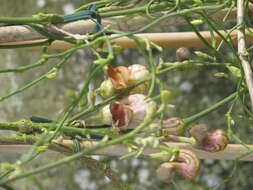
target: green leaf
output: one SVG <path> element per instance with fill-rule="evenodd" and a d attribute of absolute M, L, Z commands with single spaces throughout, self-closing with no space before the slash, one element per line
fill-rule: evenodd
<path fill-rule="evenodd" d="M 161 93 L 161 99 L 162 103 L 166 105 L 167 104 L 169 103 L 172 97 L 172 95 L 171 91 L 165 90 L 164 89 Z"/>

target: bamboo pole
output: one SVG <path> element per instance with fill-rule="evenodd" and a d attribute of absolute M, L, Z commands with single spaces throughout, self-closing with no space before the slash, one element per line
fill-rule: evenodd
<path fill-rule="evenodd" d="M 164 48 L 168 48 L 189 47 L 204 47 L 205 45 L 198 37 L 194 32 L 173 32 L 169 33 L 148 33 L 136 34 L 135 36 L 142 38 L 146 38 L 160 46 Z M 126 37 L 123 37 L 112 40 L 114 44 L 118 45 L 123 48 L 136 48 L 136 44 L 135 41 Z M 73 45 L 69 43 L 62 41 L 55 41 L 50 47 L 49 49 L 54 50 L 65 50 L 73 47 Z M 22 44 L 35 43 L 42 42 L 45 40 L 30 40 L 32 41 L 12 42 L 4 43 L 0 43 L 0 47 L 2 45 L 18 45 Z M 209 31 L 204 31 L 199 33 L 209 42 L 211 42 L 211 35 Z M 246 41 L 249 45 L 253 43 L 253 37 L 247 36 L 246 37 Z M 42 48 L 39 46 L 35 46 L 37 47 L 33 47 L 19 48 L 21 49 L 36 50 Z M 233 38 L 236 38 L 237 36 L 236 30 L 229 35 Z M 216 35 L 215 36 L 217 42 L 220 42 L 221 40 L 220 36 Z M 226 35 L 226 31 L 219 31 L 222 35 Z M 235 44 L 237 43 L 237 39 L 234 39 L 233 43 Z M 250 30 L 250 32 L 253 32 L 253 30 Z"/>
<path fill-rule="evenodd" d="M 24 25 L 16 25 L 10 26 L 0 27 L 0 43 L 17 42 L 43 39 L 43 36 L 28 26 Z M 133 31 L 144 26 L 148 24 L 152 21 L 148 16 L 142 15 L 136 16 L 136 15 L 132 17 L 118 16 L 107 18 L 102 19 L 102 24 L 105 26 L 111 26 L 109 27 L 116 30 L 127 31 Z M 75 22 L 69 23 L 59 27 L 64 30 L 70 33 L 77 34 L 85 35 L 86 34 L 94 31 L 96 27 L 95 23 L 89 20 L 80 20 Z M 168 26 L 174 26 L 187 24 L 183 18 L 179 16 L 175 16 L 162 22 L 161 25 Z M 223 22 L 223 18 L 227 13 L 228 9 L 224 9 L 214 13 L 212 13 L 212 19 L 218 22 Z M 231 12 L 227 19 L 232 20 L 236 20 L 236 13 L 237 9 L 235 7 Z M 249 3 L 249 14 L 253 16 L 253 5 Z M 158 32 L 157 28 L 153 27 L 149 32 Z M 195 18 L 199 18 L 199 15 L 191 15 Z"/>
<path fill-rule="evenodd" d="M 248 89 L 250 97 L 251 103 L 251 108 L 253 111 L 253 81 L 252 76 L 253 78 L 251 67 L 249 62 L 248 55 L 249 55 L 246 48 L 246 42 L 247 40 L 245 34 L 244 14 L 244 7 L 245 1 L 243 0 L 237 0 L 237 25 L 241 25 L 241 27 L 237 29 L 238 47 L 238 52 L 241 63 L 241 64 L 243 68 Z"/>
<path fill-rule="evenodd" d="M 166 145 L 170 147 L 176 147 L 191 150 L 196 154 L 199 159 L 203 159 L 224 160 L 234 160 L 238 158 L 242 155 L 248 153 L 248 149 L 244 146 L 239 144 L 229 144 L 226 148 L 225 150 L 218 152 L 213 153 L 200 150 L 193 147 L 192 145 L 185 143 L 165 142 Z M 94 155 L 117 156 L 121 156 L 128 153 L 128 148 L 124 145 L 114 145 L 97 151 L 92 154 Z M 22 153 L 28 151 L 31 147 L 31 145 L 6 145 L 2 144 L 4 145 L 0 145 L 0 153 Z M 81 149 L 89 148 L 99 143 L 98 141 L 85 141 L 81 143 Z M 61 144 L 68 147 L 73 148 L 74 145 L 72 140 L 64 140 Z M 146 156 L 149 154 L 159 151 L 153 148 L 147 148 L 144 152 L 142 156 Z M 250 154 L 240 159 L 242 161 L 253 161 L 253 154 Z M 252 149 L 253 145 L 247 145 L 247 147 Z"/>

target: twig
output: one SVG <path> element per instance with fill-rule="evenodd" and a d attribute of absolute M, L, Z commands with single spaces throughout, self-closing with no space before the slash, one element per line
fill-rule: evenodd
<path fill-rule="evenodd" d="M 246 49 L 245 34 L 244 15 L 244 7 L 245 1 L 243 0 L 237 0 L 237 24 L 241 26 L 237 31 L 238 41 L 238 52 L 241 63 L 244 71 L 245 77 L 246 82 L 248 87 L 251 103 L 252 108 L 253 110 L 253 87 L 252 72 L 248 59 L 248 53 Z"/>

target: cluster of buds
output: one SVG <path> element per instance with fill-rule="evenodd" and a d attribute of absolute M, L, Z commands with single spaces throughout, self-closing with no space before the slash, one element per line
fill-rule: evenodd
<path fill-rule="evenodd" d="M 107 66 L 107 71 L 108 77 L 109 79 L 103 82 L 98 90 L 98 93 L 104 98 L 108 98 L 120 92 L 138 82 L 148 77 L 150 73 L 146 67 L 142 65 L 138 64 L 135 64 L 128 67 L 123 66 L 119 66 L 114 68 L 110 65 Z M 148 81 L 139 85 L 133 89 L 131 90 L 130 94 L 143 94 L 148 89 L 149 83 Z"/>
<path fill-rule="evenodd" d="M 177 157 L 173 162 L 166 162 L 160 165 L 158 169 L 157 170 L 157 177 L 162 181 L 167 182 L 171 182 L 173 173 L 177 173 L 188 179 L 193 179 L 197 176 L 199 171 L 200 165 L 199 161 L 195 154 L 191 151 L 183 149 L 181 149 L 178 156 Z"/>
<path fill-rule="evenodd" d="M 190 129 L 190 133 L 192 137 L 196 140 L 197 146 L 199 148 L 206 151 L 210 152 L 214 152 L 221 151 L 225 149 L 229 141 L 229 140 L 228 136 L 226 132 L 220 129 L 208 132 L 206 126 L 202 124 L 198 125 L 196 125 Z"/>

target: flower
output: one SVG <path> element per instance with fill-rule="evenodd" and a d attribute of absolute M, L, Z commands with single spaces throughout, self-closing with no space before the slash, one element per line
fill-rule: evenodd
<path fill-rule="evenodd" d="M 112 124 L 120 127 L 124 127 L 128 126 L 129 123 L 132 119 L 133 115 L 133 111 L 129 106 L 122 104 L 118 102 L 114 102 L 109 105 L 110 111 L 110 112 L 112 115 Z"/>
<path fill-rule="evenodd" d="M 129 85 L 129 80 L 131 72 L 127 67 L 123 66 L 119 66 L 115 68 L 113 68 L 109 63 L 108 68 L 108 76 L 112 83 L 115 89 L 124 89 L 128 87 Z"/>
<path fill-rule="evenodd" d="M 165 137 L 169 135 L 172 135 L 179 136 L 183 135 L 184 131 L 184 126 L 181 119 L 174 117 L 170 118 L 169 118 L 165 120 L 163 120 L 163 126 L 162 133 L 164 137 L 165 135 Z"/>
<path fill-rule="evenodd" d="M 169 182 L 171 181 L 173 172 L 175 172 L 179 174 L 188 179 L 194 179 L 198 174 L 200 166 L 199 160 L 193 152 L 189 150 L 181 149 L 178 156 L 177 157 L 174 162 L 166 162 L 160 165 L 156 172 L 157 172 L 157 175 L 160 180 L 165 182 Z"/>
<path fill-rule="evenodd" d="M 149 115 L 154 113 L 155 111 L 156 105 L 153 101 L 142 94 L 133 94 L 113 102 L 106 106 L 102 109 L 103 121 L 107 124 L 117 126 L 123 129 L 128 128 L 126 129 L 134 128 L 144 121 L 144 119 Z"/>
<path fill-rule="evenodd" d="M 134 64 L 128 67 L 123 66 L 119 66 L 114 68 L 110 65 L 108 65 L 108 76 L 111 81 L 113 85 L 116 89 L 124 89 L 143 79 L 145 79 L 149 74 L 149 72 L 145 66 L 138 64 Z"/>
<path fill-rule="evenodd" d="M 190 133 L 192 136 L 197 142 L 197 147 L 203 150 L 210 152 L 215 152 L 220 151 L 225 149 L 229 141 L 228 134 L 227 136 L 226 132 L 220 129 L 208 132 L 206 126 L 202 124 L 194 126 L 190 129 Z"/>

